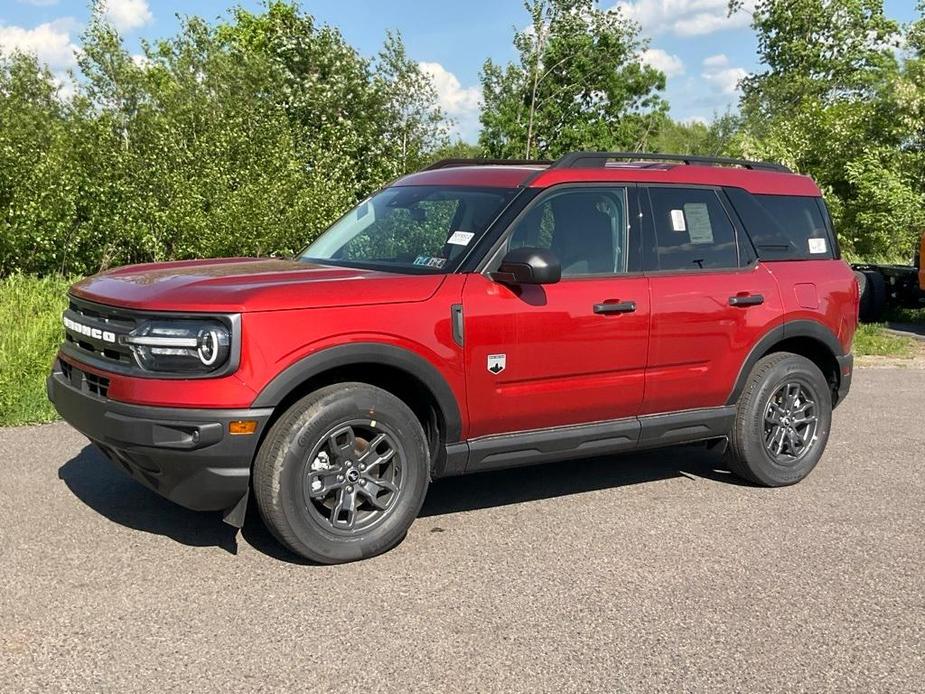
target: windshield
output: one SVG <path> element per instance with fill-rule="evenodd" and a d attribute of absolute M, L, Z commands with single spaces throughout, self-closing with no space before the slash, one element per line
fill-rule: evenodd
<path fill-rule="evenodd" d="M 386 189 L 362 202 L 327 230 L 301 254 L 300 259 L 341 265 L 390 269 L 408 269 L 421 272 L 450 272 L 460 263 L 468 247 L 477 241 L 515 193 L 516 189 L 428 186 L 400 186 Z"/>

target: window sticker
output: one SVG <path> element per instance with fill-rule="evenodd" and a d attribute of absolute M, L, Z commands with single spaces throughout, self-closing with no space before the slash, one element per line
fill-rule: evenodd
<path fill-rule="evenodd" d="M 691 243 L 696 245 L 703 244 L 714 244 L 714 239 L 713 230 L 709 214 L 707 203 L 685 203 L 683 207 L 688 226 L 688 232 L 690 237 Z"/>
<path fill-rule="evenodd" d="M 822 238 L 808 238 L 809 250 L 810 254 L 822 254 L 827 252 L 827 246 L 826 239 Z"/>
<path fill-rule="evenodd" d="M 417 256 L 414 261 L 413 264 L 417 266 L 431 267 L 432 268 L 441 269 L 445 266 L 446 260 L 445 258 L 425 256 Z"/>
<path fill-rule="evenodd" d="M 672 227 L 675 232 L 685 232 L 687 229 L 685 218 L 684 211 L 679 209 L 673 209 L 670 211 L 672 223 Z"/>
<path fill-rule="evenodd" d="M 475 234 L 472 232 L 460 231 L 456 231 L 448 238 L 447 243 L 455 245 L 466 246 L 470 243 Z"/>

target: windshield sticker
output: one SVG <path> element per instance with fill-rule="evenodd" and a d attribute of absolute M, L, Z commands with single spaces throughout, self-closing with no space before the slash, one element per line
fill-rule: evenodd
<path fill-rule="evenodd" d="M 445 258 L 426 256 L 418 256 L 414 261 L 413 265 L 439 269 L 443 268 L 446 262 Z"/>
<path fill-rule="evenodd" d="M 675 232 L 685 232 L 687 229 L 683 210 L 677 209 L 673 209 L 670 211 L 672 223 L 672 227 Z"/>
<path fill-rule="evenodd" d="M 455 245 L 466 246 L 470 243 L 475 234 L 472 232 L 460 231 L 456 231 L 448 238 L 447 243 Z"/>
<path fill-rule="evenodd" d="M 688 226 L 688 231 L 691 243 L 696 245 L 703 244 L 710 244 L 714 243 L 714 236 L 707 204 L 703 203 L 685 203 L 683 207 Z"/>
<path fill-rule="evenodd" d="M 809 248 L 809 252 L 812 254 L 821 254 L 827 252 L 827 244 L 825 238 L 808 238 Z"/>

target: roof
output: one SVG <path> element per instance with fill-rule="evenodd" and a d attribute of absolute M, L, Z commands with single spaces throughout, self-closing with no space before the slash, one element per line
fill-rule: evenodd
<path fill-rule="evenodd" d="M 822 192 L 809 176 L 796 174 L 777 164 L 720 158 L 632 153 L 573 153 L 553 162 L 524 162 L 508 163 L 502 160 L 450 160 L 435 163 L 429 168 L 402 178 L 395 185 L 427 185 L 543 188 L 566 183 L 628 183 L 681 184 L 738 187 L 755 194 L 786 195 L 820 197 Z M 617 163 L 620 159 L 632 159 Z"/>

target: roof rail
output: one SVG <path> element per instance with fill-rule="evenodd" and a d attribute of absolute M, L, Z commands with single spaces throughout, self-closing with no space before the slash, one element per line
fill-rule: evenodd
<path fill-rule="evenodd" d="M 426 171 L 452 167 L 508 165 L 510 166 L 527 165 L 551 165 L 554 163 L 549 160 L 503 159 L 473 158 L 450 158 L 440 160 L 433 163 L 421 170 Z"/>
<path fill-rule="evenodd" d="M 722 157 L 712 157 L 708 156 L 631 152 L 572 152 L 561 157 L 551 164 L 551 168 L 594 168 L 606 166 L 608 161 L 616 159 L 675 162 L 690 165 L 713 165 L 736 166 L 748 169 L 774 171 L 792 173 L 791 169 L 781 164 Z"/>

